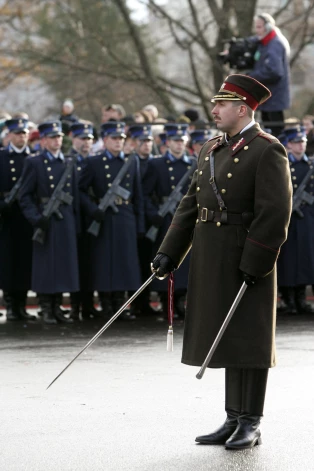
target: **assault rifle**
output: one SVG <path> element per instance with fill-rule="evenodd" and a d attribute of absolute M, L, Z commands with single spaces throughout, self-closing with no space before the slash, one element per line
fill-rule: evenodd
<path fill-rule="evenodd" d="M 68 160 L 66 168 L 59 181 L 49 200 L 46 205 L 43 211 L 42 216 L 49 220 L 54 213 L 60 221 L 64 218 L 59 208 L 63 204 L 71 205 L 73 201 L 73 196 L 63 191 L 64 186 L 67 180 L 69 175 L 71 175 L 73 168 L 75 164 L 75 159 L 71 159 L 73 160 Z M 44 244 L 46 232 L 41 228 L 37 228 L 34 233 L 32 240 Z"/>
<path fill-rule="evenodd" d="M 197 163 L 195 159 L 192 164 L 190 168 L 183 176 L 176 186 L 167 199 L 160 207 L 158 213 L 159 216 L 164 217 L 168 214 L 173 216 L 179 203 L 182 199 L 184 195 L 182 192 L 183 187 L 185 186 L 189 179 L 193 174 L 197 167 Z M 159 228 L 153 225 L 152 225 L 146 234 L 146 237 L 153 242 L 155 242 L 158 234 Z"/>
<path fill-rule="evenodd" d="M 293 196 L 292 208 L 292 212 L 296 212 L 299 217 L 302 218 L 305 216 L 300 208 L 302 204 L 302 203 L 306 203 L 311 206 L 314 202 L 314 196 L 310 195 L 305 189 L 312 176 L 314 172 L 314 165 L 313 168 L 309 170 Z"/>
<path fill-rule="evenodd" d="M 19 191 L 21 187 L 22 179 L 22 177 L 20 177 L 8 194 L 5 198 L 4 201 L 8 206 L 12 206 L 12 205 L 17 199 Z"/>
<path fill-rule="evenodd" d="M 131 155 L 121 168 L 111 185 L 111 186 L 100 201 L 98 207 L 99 210 L 104 213 L 110 207 L 114 213 L 118 213 L 119 211 L 116 204 L 116 199 L 121 198 L 124 200 L 128 200 L 131 194 L 130 191 L 120 186 L 120 182 L 122 181 L 130 167 L 136 158 L 135 155 Z M 101 223 L 94 220 L 86 231 L 96 237 L 99 235 Z"/>

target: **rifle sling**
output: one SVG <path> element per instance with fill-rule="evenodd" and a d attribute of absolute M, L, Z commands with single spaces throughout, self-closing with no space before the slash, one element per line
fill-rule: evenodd
<path fill-rule="evenodd" d="M 227 208 L 221 196 L 215 180 L 215 164 L 213 150 L 210 154 L 210 177 L 209 182 L 212 187 L 213 190 L 217 199 L 219 206 L 222 211 L 226 211 L 228 209 Z"/>

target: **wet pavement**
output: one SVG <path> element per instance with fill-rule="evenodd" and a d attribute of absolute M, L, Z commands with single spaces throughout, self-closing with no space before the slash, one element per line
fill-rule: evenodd
<path fill-rule="evenodd" d="M 117 320 L 64 374 L 47 392 L 46 388 L 53 379 L 104 324 L 100 321 L 82 322 L 72 326 L 45 326 L 41 323 L 6 323 L 0 317 L 0 372 L 1 378 L 0 401 L 1 412 L 0 439 L 0 470 L 33 471 L 125 471 L 232 471 L 314 471 L 314 448 L 312 441 L 314 433 L 314 316 L 279 317 L 277 333 L 278 366 L 270 371 L 264 419 L 262 425 L 263 445 L 244 451 L 227 451 L 221 446 L 200 446 L 194 443 L 195 436 L 210 432 L 224 421 L 224 370 L 207 370 L 201 382 L 194 377 L 199 369 L 180 364 L 183 323 L 177 320 L 174 330 L 174 349 L 172 353 L 166 351 L 167 324 L 154 318 L 142 319 L 127 324 Z"/>

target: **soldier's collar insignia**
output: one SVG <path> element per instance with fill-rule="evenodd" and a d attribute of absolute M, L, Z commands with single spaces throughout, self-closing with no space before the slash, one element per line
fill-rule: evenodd
<path fill-rule="evenodd" d="M 244 138 L 242 137 L 239 141 L 234 144 L 231 149 L 233 152 L 242 144 L 244 143 Z"/>

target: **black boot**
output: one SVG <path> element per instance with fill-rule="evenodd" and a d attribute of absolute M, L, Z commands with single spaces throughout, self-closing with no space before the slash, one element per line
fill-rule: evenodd
<path fill-rule="evenodd" d="M 125 304 L 126 300 L 125 296 L 125 292 L 119 291 L 117 292 L 113 292 L 112 295 L 112 305 L 114 313 L 114 314 Z M 131 310 L 125 310 L 120 314 L 121 315 L 117 318 L 123 321 L 134 321 L 136 318 L 135 314 L 133 313 L 131 308 Z"/>
<path fill-rule="evenodd" d="M 94 318 L 103 318 L 104 316 L 102 310 L 99 310 L 94 307 L 94 292 L 92 291 L 85 292 L 85 291 L 81 293 L 82 299 L 82 317 L 85 318 L 93 317 Z"/>
<path fill-rule="evenodd" d="M 44 323 L 49 325 L 53 325 L 57 324 L 57 321 L 53 313 L 53 295 L 49 294 L 38 294 L 38 298 L 43 318 Z"/>
<path fill-rule="evenodd" d="M 56 310 L 64 316 L 65 315 L 70 313 L 70 309 L 65 309 L 62 307 L 63 299 L 63 293 L 57 293 L 53 296 L 55 297 L 55 302 Z"/>
<path fill-rule="evenodd" d="M 313 314 L 314 310 L 311 304 L 306 302 L 306 286 L 304 285 L 299 285 L 294 288 L 295 292 L 295 299 L 297 311 L 300 314 Z"/>
<path fill-rule="evenodd" d="M 18 305 L 17 307 L 15 304 L 14 309 L 15 307 L 14 312 L 13 309 L 12 302 L 12 298 L 11 294 L 7 292 L 3 292 L 3 302 L 6 309 L 6 317 L 8 321 L 13 321 L 20 320 L 20 318 L 18 314 L 18 311 L 15 312 L 15 309 L 17 309 Z"/>
<path fill-rule="evenodd" d="M 111 292 L 107 292 L 99 291 L 98 293 L 98 297 L 102 315 L 104 318 L 108 318 L 112 316 L 114 314 L 112 300 L 112 294 Z"/>
<path fill-rule="evenodd" d="M 28 313 L 25 308 L 27 301 L 27 292 L 17 292 L 16 295 L 19 302 L 19 315 L 22 320 L 31 321 L 36 321 L 37 319 L 37 317 Z"/>
<path fill-rule="evenodd" d="M 201 444 L 212 445 L 223 445 L 235 431 L 238 425 L 238 418 L 241 410 L 242 394 L 242 380 L 243 370 L 234 368 L 226 368 L 225 377 L 225 406 L 227 417 L 224 423 L 216 430 L 210 434 L 196 437 L 195 441 Z"/>
<path fill-rule="evenodd" d="M 238 420 L 238 425 L 236 429 L 229 439 L 227 440 L 225 445 L 226 449 L 248 449 L 253 447 L 262 443 L 261 437 L 261 433 L 259 429 L 260 422 L 263 412 L 266 390 L 268 373 L 268 369 L 243 369 L 243 376 L 242 410 Z"/>
<path fill-rule="evenodd" d="M 80 310 L 80 292 L 72 292 L 71 294 L 70 292 L 71 308 L 70 315 L 69 317 L 74 320 L 79 320 Z"/>
<path fill-rule="evenodd" d="M 57 320 L 58 321 L 62 323 L 71 324 L 74 322 L 73 319 L 72 319 L 65 317 L 64 312 L 64 311 L 60 309 L 60 304 L 59 306 L 60 299 L 60 295 L 59 293 L 57 294 L 52 295 L 53 301 L 53 313 L 55 317 Z"/>
<path fill-rule="evenodd" d="M 297 314 L 297 308 L 295 302 L 295 294 L 294 287 L 288 287 L 284 286 L 286 287 L 280 287 L 280 292 L 283 300 L 287 308 L 283 311 L 280 311 L 284 314 L 288 314 L 295 315 Z"/>

